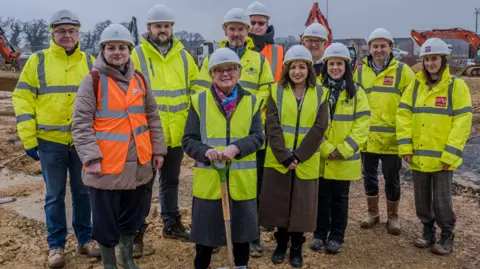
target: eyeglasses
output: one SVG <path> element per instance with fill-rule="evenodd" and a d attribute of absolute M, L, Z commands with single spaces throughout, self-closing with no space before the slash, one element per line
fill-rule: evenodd
<path fill-rule="evenodd" d="M 78 33 L 78 30 L 76 29 L 73 29 L 69 30 L 58 30 L 53 32 L 60 35 L 65 35 L 67 32 L 69 35 L 73 35 Z"/>
<path fill-rule="evenodd" d="M 214 71 L 215 73 L 223 75 L 226 71 L 228 75 L 232 75 L 237 69 L 234 67 L 229 67 L 227 68 L 220 68 L 214 69 Z"/>
<path fill-rule="evenodd" d="M 268 23 L 265 21 L 251 21 L 251 25 L 253 26 L 257 24 L 260 26 L 264 26 Z"/>
<path fill-rule="evenodd" d="M 323 40 L 315 39 L 306 39 L 305 41 L 308 43 L 310 43 L 318 45 L 321 43 L 322 43 Z"/>

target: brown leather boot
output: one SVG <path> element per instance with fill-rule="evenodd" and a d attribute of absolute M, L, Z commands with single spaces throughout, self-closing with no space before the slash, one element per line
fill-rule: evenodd
<path fill-rule="evenodd" d="M 379 223 L 380 218 L 379 217 L 379 211 L 378 207 L 379 197 L 378 195 L 376 196 L 367 196 L 368 211 L 368 215 L 367 216 L 361 223 L 361 227 L 365 229 L 370 229 L 374 227 L 377 223 Z"/>
<path fill-rule="evenodd" d="M 399 235 L 401 234 L 401 230 L 398 215 L 398 211 L 399 201 L 393 202 L 395 201 L 388 201 L 387 199 L 387 212 L 388 218 L 387 223 L 388 233 L 389 233 L 393 235 Z"/>

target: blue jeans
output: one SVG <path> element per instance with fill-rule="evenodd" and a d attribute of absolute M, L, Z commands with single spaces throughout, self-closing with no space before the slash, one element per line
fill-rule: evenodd
<path fill-rule="evenodd" d="M 69 171 L 70 179 L 70 187 L 72 195 L 72 206 L 73 210 L 72 219 L 72 224 L 79 246 L 91 241 L 92 226 L 91 219 L 91 208 L 88 188 L 83 184 L 81 176 L 82 170 L 82 164 L 74 147 L 40 139 L 38 139 L 39 147 L 38 147 L 43 177 L 46 184 L 46 192 L 44 209 L 46 214 L 47 234 L 47 239 L 50 250 L 65 247 L 67 232 L 65 201 L 65 197 L 67 177 L 67 170 Z"/>

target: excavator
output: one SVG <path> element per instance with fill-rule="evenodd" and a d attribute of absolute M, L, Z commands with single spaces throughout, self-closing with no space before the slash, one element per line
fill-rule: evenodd
<path fill-rule="evenodd" d="M 425 41 L 429 38 L 433 38 L 433 37 L 445 39 L 458 39 L 466 41 L 470 44 L 470 51 L 469 56 L 476 59 L 476 64 L 464 68 L 457 73 L 459 75 L 464 75 L 472 77 L 480 77 L 480 57 L 477 55 L 480 50 L 480 37 L 473 32 L 460 28 L 452 28 L 450 29 L 434 29 L 426 31 L 420 31 L 412 30 L 411 35 L 412 39 L 416 42 L 418 46 L 422 46 Z"/>
<path fill-rule="evenodd" d="M 20 52 L 15 51 L 15 49 L 13 48 L 5 35 L 5 31 L 0 27 L 0 55 L 5 59 L 5 63 L 7 67 L 7 70 L 10 70 L 15 72 L 19 70 L 18 59 L 20 56 Z"/>
<path fill-rule="evenodd" d="M 318 2 L 315 2 L 312 7 L 307 18 L 307 20 L 305 24 L 305 28 L 315 22 L 315 19 L 327 29 L 328 35 L 328 39 L 326 43 L 325 48 L 329 46 L 332 42 L 333 41 L 332 32 L 331 28 L 330 28 L 327 20 L 322 13 L 319 7 Z M 357 54 L 356 50 L 354 46 L 349 46 L 347 45 L 348 50 L 349 48 L 351 59 L 352 57 L 351 66 L 354 71 L 358 68 Z"/>

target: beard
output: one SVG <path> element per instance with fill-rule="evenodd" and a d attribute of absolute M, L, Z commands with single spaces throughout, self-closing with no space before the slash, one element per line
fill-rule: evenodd
<path fill-rule="evenodd" d="M 166 38 L 162 37 L 165 36 L 167 36 L 162 34 L 155 36 L 150 33 L 150 36 L 152 40 L 153 41 L 159 46 L 165 46 L 169 44 L 170 44 L 173 39 L 173 35 L 171 35 Z"/>

